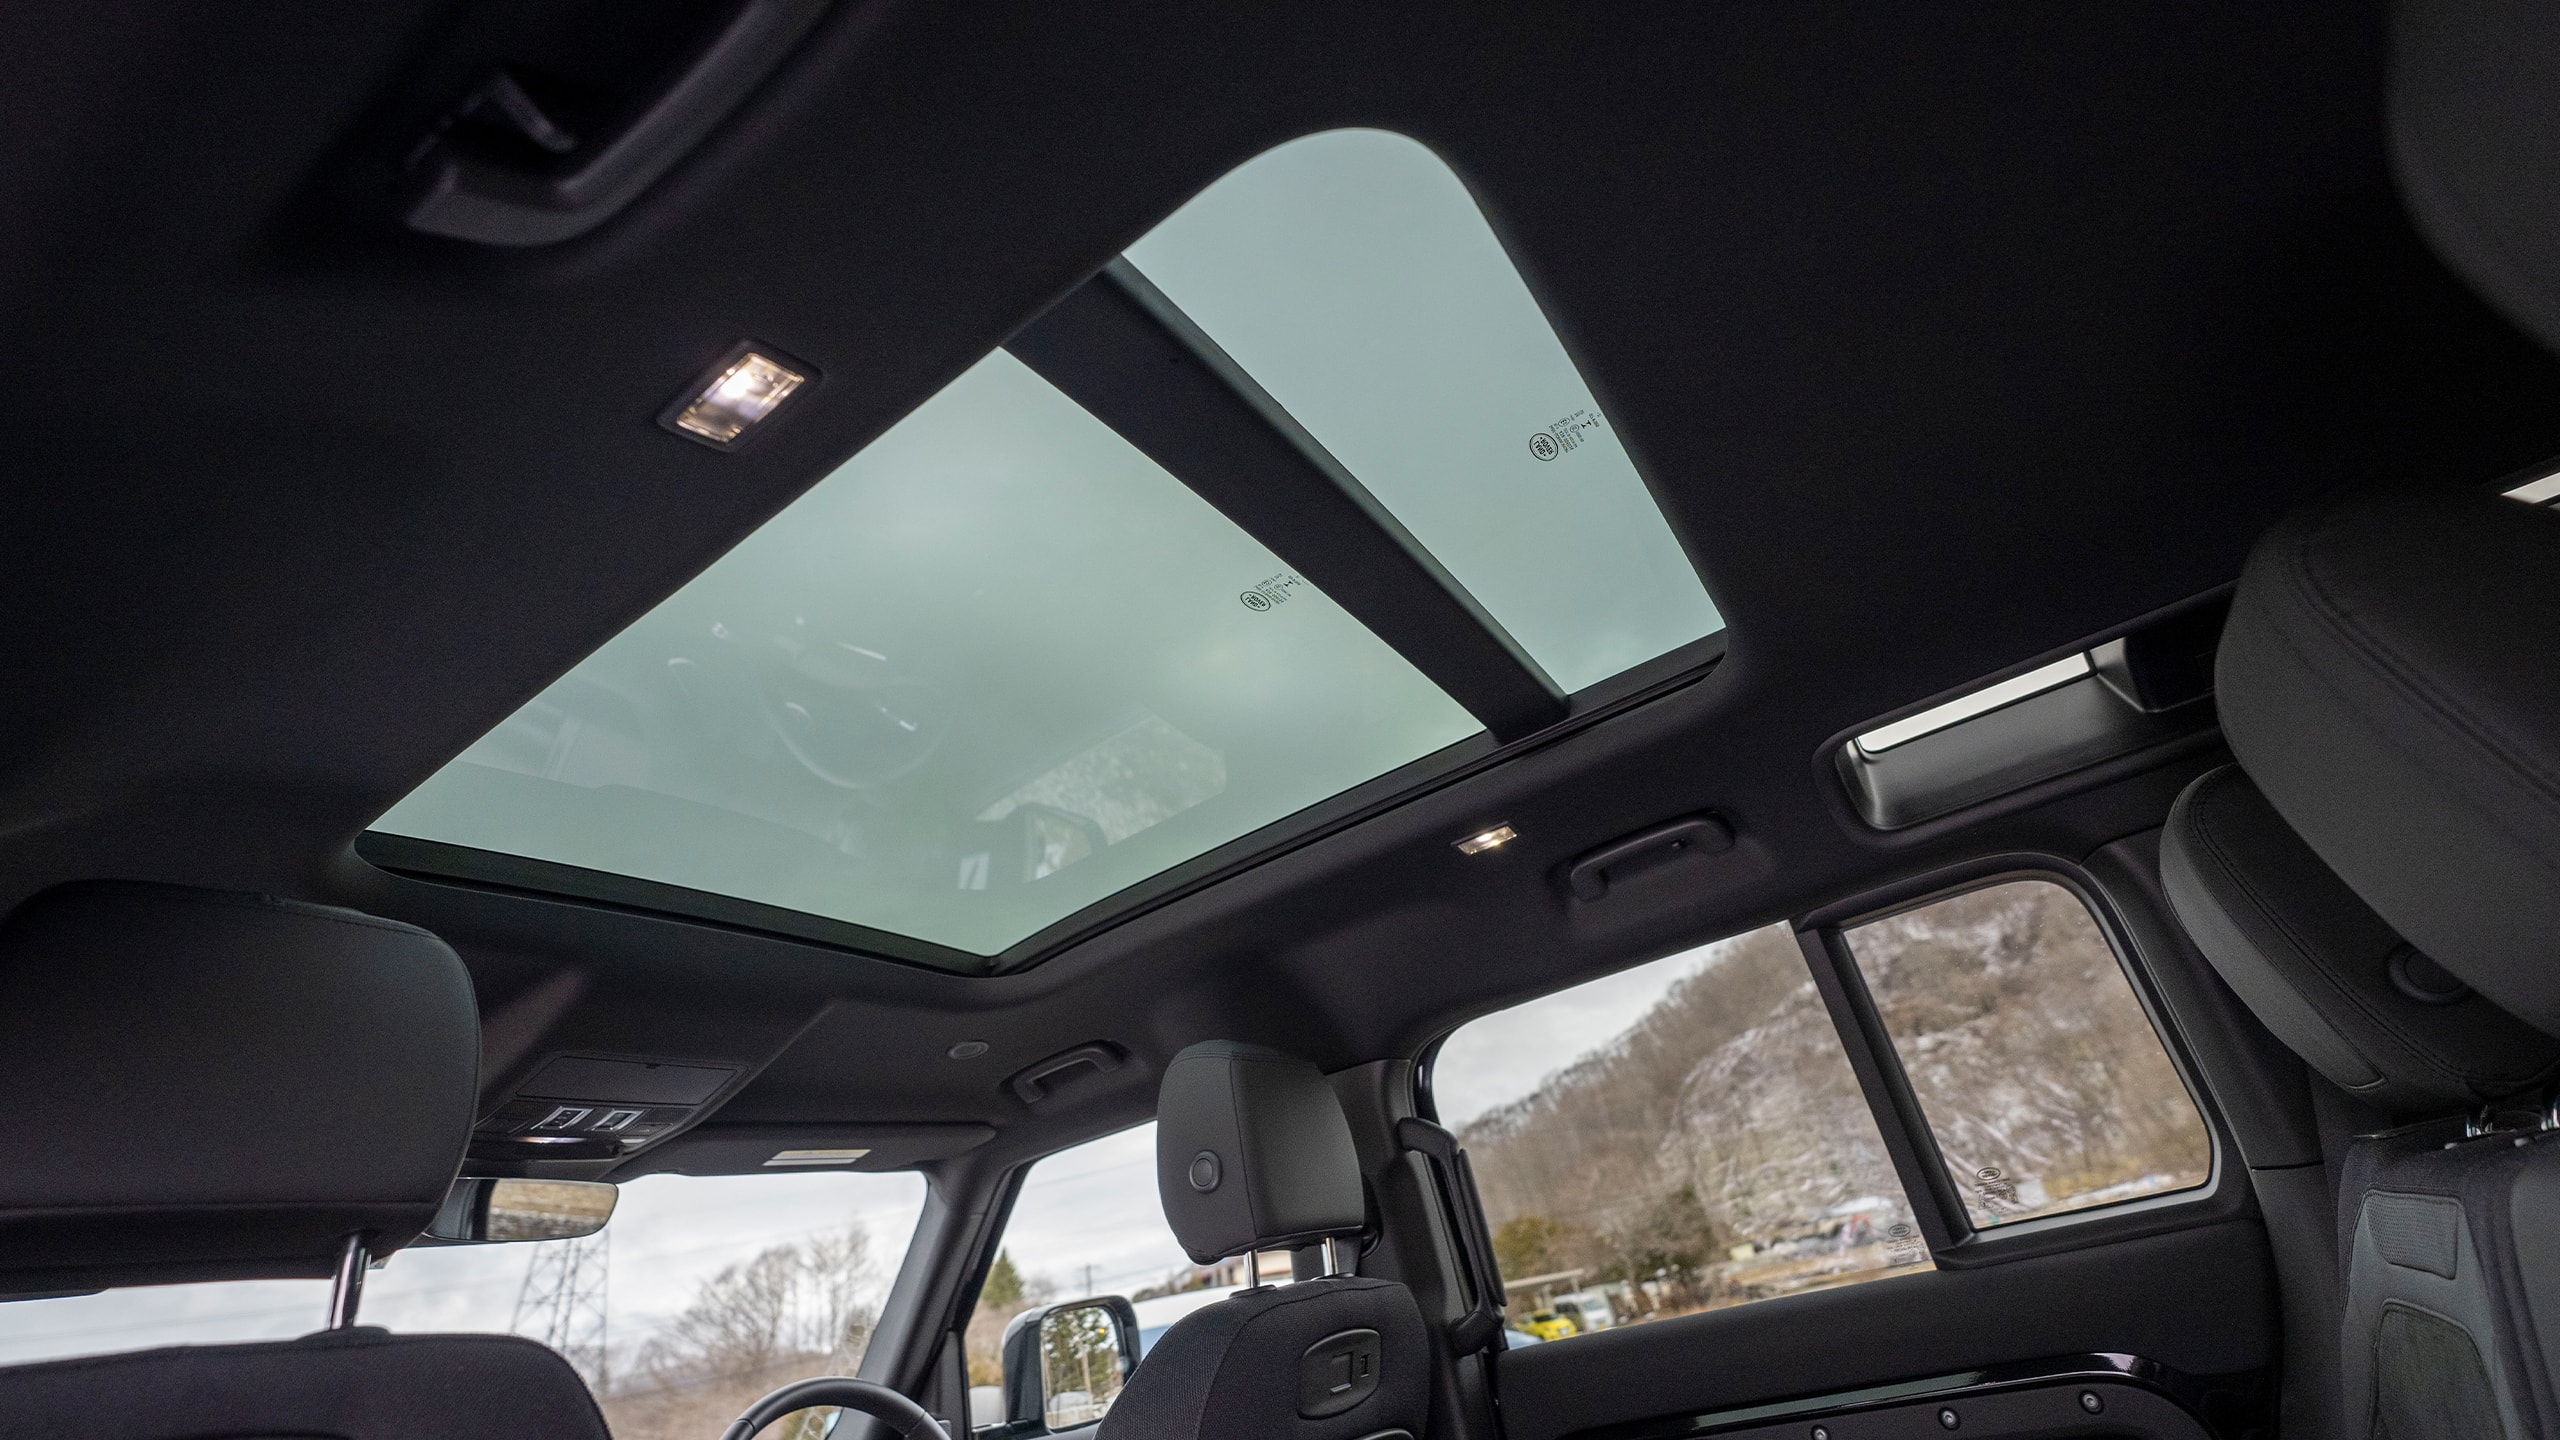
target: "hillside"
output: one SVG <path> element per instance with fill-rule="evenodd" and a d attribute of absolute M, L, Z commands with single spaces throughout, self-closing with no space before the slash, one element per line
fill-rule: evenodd
<path fill-rule="evenodd" d="M 1731 939 L 1621 1035 L 1464 1129 L 1507 1278 L 1583 1269 L 1590 1281 L 1652 1281 L 1636 1305 L 1697 1308 L 1925 1261 L 1910 1242 L 1903 1194 L 1793 937 L 1781 926 Z M 1863 927 L 1851 940 L 1978 1224 L 2200 1182 L 2208 1164 L 2200 1123 L 2103 939 L 2067 890 L 2033 881 L 1976 892 Z"/>

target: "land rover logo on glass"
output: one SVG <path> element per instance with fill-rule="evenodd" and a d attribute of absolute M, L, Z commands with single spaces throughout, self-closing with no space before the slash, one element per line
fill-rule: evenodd
<path fill-rule="evenodd" d="M 1465 186 L 1423 145 L 1385 132 L 1353 129 L 1281 145 L 1207 187 L 1088 285 L 970 369 L 433 775 L 358 843 L 376 862 L 804 935 L 896 960 L 967 972 L 1022 964 L 1147 895 L 1239 861 L 1318 822 L 1309 809 L 1351 790 L 1390 795 L 1566 714 L 1569 696 L 1660 657 L 1712 656 L 1721 619 L 1626 452 Z M 1189 351 L 1213 388 L 1142 445 L 1147 418 L 1115 410 L 1076 377 L 1133 364 L 1130 334 Z M 1501 680 L 1489 689 L 1404 618 L 1415 595 L 1478 635 Z M 1282 494 L 1281 522 L 1236 508 L 1232 476 L 1249 467 Z M 818 408 L 851 399 L 849 388 L 794 399 Z"/>

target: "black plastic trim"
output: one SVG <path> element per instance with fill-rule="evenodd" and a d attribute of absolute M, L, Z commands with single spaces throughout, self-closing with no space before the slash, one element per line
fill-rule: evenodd
<path fill-rule="evenodd" d="M 431 139 L 415 164 L 402 219 L 411 230 L 487 245 L 513 248 L 552 244 L 584 234 L 626 207 L 689 153 L 771 75 L 827 10 L 831 0 L 745 0 L 718 33 L 663 90 L 615 133 L 557 172 L 536 172 L 501 164 L 458 148 L 448 136 Z"/>
<path fill-rule="evenodd" d="M 1861 820 L 1877 830 L 1903 829 L 2031 785 L 2129 756 L 2145 769 L 2207 741 L 2217 732 L 2211 700 L 2200 699 L 2163 712 L 2146 712 L 2127 702 L 2100 674 L 2093 673 L 1877 752 L 1868 752 L 1853 739 L 1834 749 L 1834 767 Z"/>
<path fill-rule="evenodd" d="M 1774 1430 L 1782 1421 L 1791 1436 L 1823 1433 L 1806 1427 L 1853 1416 L 1872 1416 L 1879 1424 L 1841 1435 L 1904 1434 L 1912 1427 L 1891 1423 L 1889 1412 L 1956 1409 L 1958 1425 L 1937 1427 L 1978 1435 L 2056 1434 L 2039 1423 L 2029 1432 L 1981 1423 L 1982 1416 L 1966 1417 L 1967 1402 L 1994 1395 L 2057 1389 L 2067 1392 L 2071 1404 L 2064 1417 L 2078 1410 L 2093 1434 L 2157 1434 L 2153 1430 L 2120 1428 L 2131 1418 L 2120 1412 L 2111 1423 L 2105 1418 L 2111 1399 L 2134 1388 L 2169 1402 L 2200 1436 L 2213 1434 L 2203 1415 L 2210 1385 L 2154 1361 L 2122 1354 L 2085 1354 L 1994 1366 L 1702 1414 L 1675 1414 L 1575 1432 L 1570 1440 L 1657 1440 Z M 2085 1391 L 2100 1395 L 2099 1409 L 2089 1411 L 2079 1397 Z"/>

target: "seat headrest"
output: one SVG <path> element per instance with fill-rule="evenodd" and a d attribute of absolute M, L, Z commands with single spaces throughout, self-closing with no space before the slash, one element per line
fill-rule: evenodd
<path fill-rule="evenodd" d="M 2560 12 L 2538 0 L 2398 0 L 2392 7 L 2389 140 L 2395 178 L 2410 213 L 2440 256 L 2473 287 L 2547 346 L 2560 350 L 2560 183 Z"/>
<path fill-rule="evenodd" d="M 160 885 L 102 882 L 63 887 L 31 899 L 0 925 L 0 1247 L 0 1294 L 214 1279 L 329 1275 L 346 1235 L 369 1231 L 377 1255 L 414 1239 L 451 1187 L 477 1105 L 478 1026 L 470 979 L 453 951 L 429 932 L 349 911 L 268 898 Z"/>
<path fill-rule="evenodd" d="M 2227 766 L 2193 781 L 2173 807 L 2161 846 L 2162 881 L 2181 923 L 2229 985 L 2277 1037 L 2338 1086 L 2385 1109 L 2406 1112 L 2473 1107 L 2515 1093 L 2560 1073 L 2560 1044 L 2493 1006 L 2402 939 L 2302 842 L 2237 766 Z"/>
<path fill-rule="evenodd" d="M 1167 1222 L 1193 1260 L 1205 1264 L 1246 1251 L 1285 1248 L 1361 1230 L 1365 1209 L 1359 1165 L 1350 1130 L 1331 1087 L 1314 1065 L 1270 1048 L 1228 1041 L 1208 1041 L 1181 1050 L 1165 1071 L 1159 1093 L 1157 1149 L 1160 1194 Z"/>
<path fill-rule="evenodd" d="M 2385 921 L 2434 960 L 2508 1011 L 2547 1032 L 2560 1035 L 2560 513 L 2477 491 L 2360 494 L 2298 512 L 2264 536 L 2246 566 L 2217 655 L 2218 701 L 2227 742 L 2275 810 Z"/>

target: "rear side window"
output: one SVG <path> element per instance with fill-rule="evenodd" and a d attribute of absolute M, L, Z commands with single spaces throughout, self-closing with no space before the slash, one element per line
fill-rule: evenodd
<path fill-rule="evenodd" d="M 2075 893 L 2050 881 L 2022 878 L 1923 904 L 1843 932 L 1967 1213 L 1976 1230 L 2201 1186 L 2210 1178 L 2212 1146 L 2205 1124 L 2106 937 Z"/>
<path fill-rule="evenodd" d="M 1433 1101 L 1471 1157 L 1504 1282 L 1514 1346 L 1930 1267 L 1931 1262 L 1880 1136 L 1793 934 L 1783 924 L 1742 935 L 1478 1019 L 1450 1035 L 1433 1063 Z"/>

